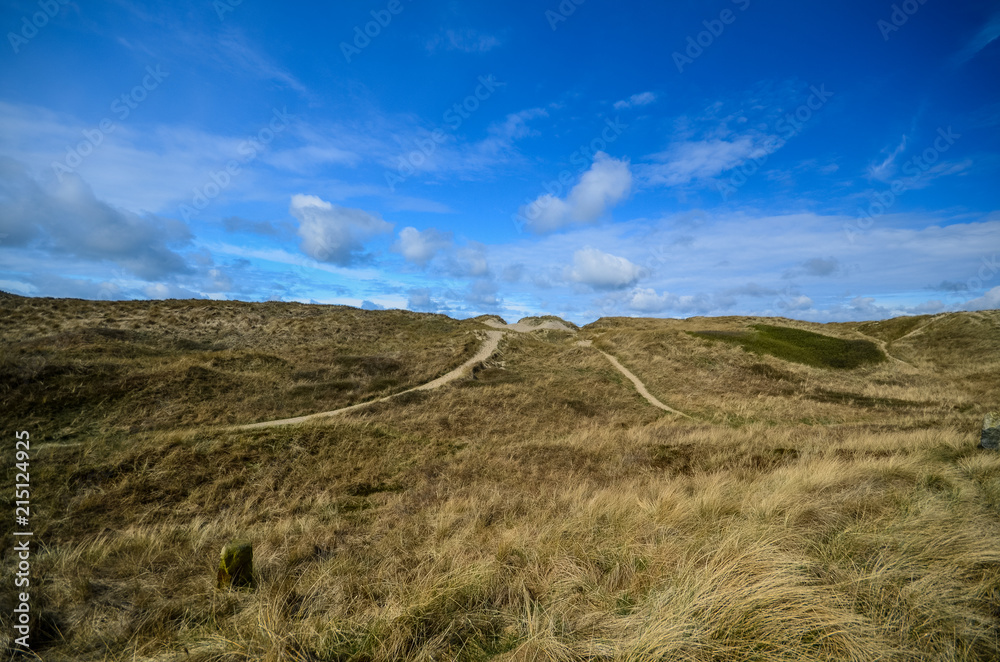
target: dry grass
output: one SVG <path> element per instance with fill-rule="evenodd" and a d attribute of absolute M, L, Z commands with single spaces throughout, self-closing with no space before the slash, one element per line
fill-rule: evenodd
<path fill-rule="evenodd" d="M 377 405 L 321 425 L 233 433 L 214 427 L 130 431 L 127 414 L 95 432 L 77 432 L 37 453 L 33 463 L 37 505 L 36 536 L 46 547 L 35 559 L 37 612 L 45 625 L 43 659 L 156 660 L 995 660 L 1000 654 L 1000 456 L 975 449 L 978 413 L 1000 399 L 1000 380 L 975 377 L 997 367 L 996 313 L 940 318 L 920 334 L 877 337 L 897 360 L 853 371 L 825 371 L 690 337 L 684 330 L 736 330 L 763 320 L 603 321 L 571 334 L 546 331 L 506 338 L 500 355 L 463 383 Z M 223 543 L 245 536 L 255 541 L 256 591 L 216 591 L 214 565 Z M 587 336 L 623 360 L 664 401 L 697 416 L 683 421 L 650 407 L 598 353 L 574 344 Z M 846 338 L 860 338 L 858 325 L 800 327 Z M 50 434 L 41 416 L 33 436 Z M 419 335 L 420 319 L 400 333 Z"/>
<path fill-rule="evenodd" d="M 459 365 L 479 345 L 473 331 L 481 325 L 436 315 L 419 315 L 403 311 L 371 312 L 351 308 L 280 303 L 252 304 L 236 302 L 178 301 L 140 301 L 107 303 L 67 300 L 10 298 L 0 301 L 0 395 L 5 415 L 20 425 L 41 426 L 67 438 L 124 428 L 132 431 L 275 419 L 343 407 L 424 383 Z"/>

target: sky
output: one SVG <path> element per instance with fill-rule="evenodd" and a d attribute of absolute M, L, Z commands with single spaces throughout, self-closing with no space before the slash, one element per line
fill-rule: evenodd
<path fill-rule="evenodd" d="M 171 2 L 38 0 L 0 4 L 0 290 L 28 296 L 127 299 L 281 300 L 442 313 L 458 318 L 495 313 L 509 320 L 550 313 L 581 324 L 606 316 L 682 317 L 732 315 L 780 316 L 824 323 L 1000 307 L 1000 2 L 935 0 L 811 2 L 780 0 L 643 1 L 549 0 L 480 3 L 415 0 L 322 3 L 209 0 Z"/>

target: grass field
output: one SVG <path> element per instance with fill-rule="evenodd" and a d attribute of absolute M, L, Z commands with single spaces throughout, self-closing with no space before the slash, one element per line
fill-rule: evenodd
<path fill-rule="evenodd" d="M 829 325 L 763 318 L 603 319 L 573 332 L 546 330 L 505 336 L 498 353 L 471 376 L 437 390 L 411 393 L 321 423 L 236 433 L 226 426 L 337 408 L 403 390 L 443 374 L 476 352 L 484 320 L 298 304 L 183 301 L 105 303 L 8 297 L 0 299 L 4 429 L 32 432 L 33 642 L 44 660 L 818 660 L 995 660 L 1000 658 L 1000 455 L 976 448 L 983 413 L 1000 405 L 1000 311 Z M 214 588 L 219 550 L 234 537 L 253 541 L 258 586 L 249 592 Z M 692 417 L 683 419 L 650 406 L 596 350 L 576 344 L 582 339 L 618 358 L 662 401 Z M 0 644 L 9 648 L 13 599 L 6 585 L 0 595 Z M 4 577 L 17 562 L 5 545 Z M 3 484 L 13 484 L 13 461 L 7 461 Z"/>

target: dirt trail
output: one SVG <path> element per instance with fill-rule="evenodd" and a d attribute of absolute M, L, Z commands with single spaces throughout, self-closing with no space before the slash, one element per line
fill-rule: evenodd
<path fill-rule="evenodd" d="M 333 417 L 344 413 L 361 409 L 375 403 L 385 402 L 406 393 L 436 389 L 464 376 L 475 366 L 483 362 L 495 353 L 505 332 L 528 333 L 542 329 L 565 331 L 576 333 L 575 329 L 556 321 L 550 320 L 542 322 L 524 321 L 513 324 L 504 324 L 495 320 L 488 320 L 484 323 L 498 330 L 486 331 L 486 338 L 476 354 L 454 370 L 428 383 L 388 396 L 338 409 L 291 418 L 230 427 L 231 430 L 249 430 L 296 424 Z M 643 383 L 612 356 L 597 349 L 618 370 L 632 382 L 639 393 L 652 405 L 665 411 L 689 418 L 689 416 L 662 403 L 651 395 Z M 590 340 L 577 342 L 579 346 L 592 347 Z"/>
<path fill-rule="evenodd" d="M 551 330 L 565 331 L 576 334 L 576 330 L 569 326 L 553 320 L 533 323 L 532 321 L 520 321 L 514 324 L 504 324 L 495 320 L 490 319 L 483 322 L 487 325 L 499 329 L 521 333 L 528 333 L 533 331 L 546 329 Z"/>
<path fill-rule="evenodd" d="M 597 349 L 614 367 L 631 381 L 640 395 L 644 398 L 652 405 L 665 411 L 688 418 L 692 417 L 680 411 L 674 409 L 661 402 L 650 394 L 644 383 L 640 380 L 630 371 L 626 368 L 613 356 L 599 349 Z M 591 348 L 592 344 L 590 340 L 577 342 L 578 345 Z"/>
<path fill-rule="evenodd" d="M 388 396 L 342 408 L 335 410 L 273 421 L 262 422 L 232 427 L 231 430 L 244 430 L 257 429 L 296 424 L 319 419 L 332 417 L 344 413 L 360 409 L 375 403 L 388 401 L 405 393 L 427 390 L 438 388 L 463 376 L 476 365 L 490 357 L 496 350 L 503 335 L 502 331 L 487 331 L 487 337 L 475 355 L 458 367 L 446 374 L 428 383 Z"/>
<path fill-rule="evenodd" d="M 873 342 L 878 346 L 889 359 L 895 362 L 906 366 L 912 370 L 916 372 L 917 368 L 911 364 L 891 354 L 889 350 L 889 343 L 881 339 L 865 334 L 860 331 L 856 332 Z"/>

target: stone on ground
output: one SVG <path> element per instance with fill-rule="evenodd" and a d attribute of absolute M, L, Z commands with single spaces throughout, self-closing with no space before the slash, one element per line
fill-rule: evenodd
<path fill-rule="evenodd" d="M 217 587 L 221 589 L 229 587 L 236 588 L 251 587 L 253 583 L 253 552 L 251 543 L 243 541 L 233 541 L 223 546 L 217 578 Z"/>
<path fill-rule="evenodd" d="M 986 414 L 981 433 L 981 438 L 979 447 L 992 450 L 1000 450 L 1000 411 L 996 411 Z"/>

